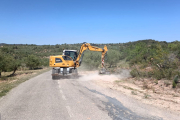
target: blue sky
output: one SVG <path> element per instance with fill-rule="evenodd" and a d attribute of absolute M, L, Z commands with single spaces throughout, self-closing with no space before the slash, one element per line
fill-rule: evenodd
<path fill-rule="evenodd" d="M 39 44 L 37 45 L 50 44 L 77 43 L 87 42 L 92 43 L 125 43 L 131 41 L 135 41 L 145 39 L 154 39 L 160 41 L 164 41 L 171 42 L 176 40 L 180 40 L 180 0 L 0 0 L 0 43 L 19 44 Z"/>

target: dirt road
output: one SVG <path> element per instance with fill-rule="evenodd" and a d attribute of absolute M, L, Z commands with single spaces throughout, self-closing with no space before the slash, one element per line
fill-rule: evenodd
<path fill-rule="evenodd" d="M 51 71 L 48 71 L 21 84 L 17 87 L 13 89 L 4 97 L 0 99 L 0 112 L 2 120 L 91 120 L 152 120 L 160 120 L 164 119 L 171 120 L 178 120 L 178 116 L 163 110 L 147 105 L 143 104 L 136 100 L 128 97 L 116 91 L 110 89 L 106 89 L 95 84 L 90 80 L 86 80 L 86 74 L 80 75 L 79 79 L 68 79 L 66 78 L 54 80 L 51 79 Z"/>

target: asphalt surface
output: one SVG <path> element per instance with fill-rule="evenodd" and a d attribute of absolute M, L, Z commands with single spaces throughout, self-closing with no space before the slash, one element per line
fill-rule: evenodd
<path fill-rule="evenodd" d="M 146 114 L 141 114 L 137 113 L 126 107 L 118 100 L 114 97 L 108 95 L 111 91 L 103 89 L 103 88 L 96 86 L 89 81 L 85 81 L 76 79 L 65 78 L 53 80 L 51 78 L 51 71 L 47 71 L 49 72 L 44 73 L 29 80 L 21 84 L 17 87 L 13 89 L 4 97 L 0 99 L 0 108 L 1 120 L 161 120 L 164 118 L 150 114 L 146 108 L 142 108 Z M 108 94 L 105 93 L 108 92 Z"/>

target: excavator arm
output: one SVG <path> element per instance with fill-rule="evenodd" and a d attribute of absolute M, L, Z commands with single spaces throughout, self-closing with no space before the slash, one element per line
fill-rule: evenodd
<path fill-rule="evenodd" d="M 79 67 L 81 64 L 84 51 L 88 49 L 88 50 L 93 51 L 103 52 L 102 53 L 101 58 L 102 62 L 101 65 L 102 69 L 106 69 L 104 67 L 104 61 L 105 55 L 108 50 L 106 44 L 103 49 L 101 48 L 97 48 L 99 47 L 92 46 L 88 43 L 84 43 L 84 45 L 83 43 L 80 49 L 79 54 L 75 62 L 75 68 Z"/>

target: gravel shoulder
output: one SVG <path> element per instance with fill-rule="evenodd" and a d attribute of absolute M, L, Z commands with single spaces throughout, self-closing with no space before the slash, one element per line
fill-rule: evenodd
<path fill-rule="evenodd" d="M 177 92 L 172 90 L 173 91 L 168 91 L 169 94 L 167 94 L 166 89 L 170 90 L 169 89 L 170 85 L 168 88 L 164 88 L 164 91 L 162 91 L 162 87 L 160 87 L 156 86 L 156 89 L 148 89 L 150 88 L 144 89 L 143 87 L 143 83 L 147 80 L 141 81 L 137 81 L 132 78 L 127 78 L 127 74 L 125 73 L 124 73 L 120 75 L 98 75 L 98 71 L 88 71 L 80 73 L 84 76 L 81 78 L 87 81 L 91 81 L 94 84 L 111 91 L 108 95 L 109 95 L 116 98 L 120 101 L 127 107 L 131 109 L 139 114 L 146 114 L 146 112 L 153 114 L 151 115 L 156 115 L 168 120 L 171 119 L 171 120 L 175 120 L 179 118 L 180 114 L 180 99 Z M 162 86 L 163 82 L 162 84 L 160 80 L 159 86 Z M 152 86 L 153 85 L 149 83 L 149 86 L 146 87 Z M 157 90 L 156 91 L 156 92 L 153 91 Z M 114 95 L 111 94 L 113 93 Z M 176 94 L 177 96 L 174 95 Z"/>

